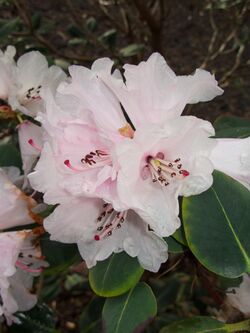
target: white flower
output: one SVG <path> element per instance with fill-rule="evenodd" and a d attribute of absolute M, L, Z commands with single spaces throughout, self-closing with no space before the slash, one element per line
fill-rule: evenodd
<path fill-rule="evenodd" d="M 14 61 L 15 52 L 16 52 L 14 47 L 10 46 L 8 46 L 5 52 L 0 51 L 0 99 L 6 102 L 13 86 L 15 62 Z"/>
<path fill-rule="evenodd" d="M 8 175 L 4 170 L 0 168 L 0 230 L 10 228 L 21 225 L 25 225 L 29 224 L 34 223 L 32 216 L 31 209 L 36 206 L 36 202 L 31 198 L 27 196 L 16 186 L 14 184 L 10 178 L 10 174 Z M 14 175 L 16 180 L 17 175 L 16 172 Z M 14 168 L 15 171 L 17 168 Z M 13 171 L 13 167 L 11 170 Z"/>
<path fill-rule="evenodd" d="M 164 58 L 159 53 L 153 53 L 147 61 L 143 61 L 137 65 L 133 65 L 125 64 L 124 69 L 125 84 L 116 75 L 116 80 L 104 71 L 99 72 L 100 77 L 110 89 L 114 92 L 126 111 L 136 129 L 141 125 L 156 124 L 163 125 L 171 118 L 180 116 L 184 109 L 186 104 L 208 101 L 223 93 L 222 89 L 218 87 L 218 84 L 213 75 L 202 69 L 197 69 L 193 75 L 189 75 L 177 76 L 167 64 Z"/>
<path fill-rule="evenodd" d="M 171 235 L 180 225 L 178 196 L 182 195 L 186 196 L 198 194 L 208 189 L 212 184 L 212 176 L 213 166 L 209 158 L 209 156 L 215 144 L 209 137 L 214 135 L 214 130 L 211 124 L 195 117 L 187 116 L 183 116 L 170 119 L 163 126 L 155 125 L 142 126 L 135 131 L 133 139 L 127 139 L 116 147 L 117 158 L 120 169 L 117 178 L 117 190 L 118 196 L 124 205 L 129 207 L 137 212 L 151 227 L 160 236 L 165 237 Z"/>
<path fill-rule="evenodd" d="M 67 243 L 77 243 L 81 255 L 89 268 L 95 265 L 99 261 L 105 260 L 113 253 L 125 251 L 132 257 L 137 257 L 142 267 L 150 271 L 157 272 L 161 264 L 167 260 L 168 255 L 166 242 L 162 239 L 156 236 L 153 231 L 150 231 L 147 224 L 136 214 L 131 210 L 124 212 L 116 212 L 110 204 L 105 203 L 99 199 L 89 199 L 85 198 L 72 201 L 60 205 L 55 210 L 45 221 L 44 225 L 46 229 L 51 235 L 51 239 Z"/>
<path fill-rule="evenodd" d="M 246 317 L 250 317 L 250 277 L 247 273 L 243 275 L 243 280 L 239 286 L 240 287 L 234 288 L 229 288 L 227 291 L 227 301 L 234 307 L 241 311 Z"/>
<path fill-rule="evenodd" d="M 12 47 L 8 47 L 5 53 L 0 52 L 0 98 L 15 111 L 19 111 L 30 116 L 35 117 L 39 111 L 44 111 L 44 105 L 41 96 L 41 91 L 44 89 L 49 89 L 54 93 L 59 83 L 63 81 L 66 77 L 65 73 L 57 66 L 53 66 L 49 67 L 46 59 L 39 51 L 31 51 L 21 56 L 16 63 L 12 60 L 15 54 L 15 49 Z"/>
<path fill-rule="evenodd" d="M 4 315 L 9 325 L 13 322 L 18 322 L 18 319 L 14 315 L 15 312 L 20 311 L 26 311 L 32 308 L 36 304 L 37 300 L 36 296 L 30 293 L 30 290 L 32 286 L 33 277 L 39 275 L 43 268 L 48 264 L 41 260 L 40 250 L 34 245 L 34 238 L 32 235 L 31 231 L 19 231 L 15 232 L 8 232 L 0 233 L 0 249 L 1 253 L 0 274 L 0 296 L 1 300 L 0 311 L 0 316 Z"/>

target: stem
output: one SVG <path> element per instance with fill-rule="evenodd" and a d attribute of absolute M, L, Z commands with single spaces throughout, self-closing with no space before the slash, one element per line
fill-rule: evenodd
<path fill-rule="evenodd" d="M 230 324 L 226 324 L 226 328 L 228 332 L 232 332 L 232 333 L 237 331 L 241 331 L 245 330 L 250 331 L 250 319 L 237 323 Z"/>
<path fill-rule="evenodd" d="M 24 120 L 22 118 L 21 114 L 17 113 L 16 116 L 16 117 L 18 120 L 20 124 L 24 122 Z"/>

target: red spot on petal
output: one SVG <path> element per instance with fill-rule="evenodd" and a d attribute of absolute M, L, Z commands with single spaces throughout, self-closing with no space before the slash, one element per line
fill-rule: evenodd
<path fill-rule="evenodd" d="M 99 235 L 95 235 L 94 238 L 97 242 L 98 241 L 100 240 L 100 236 Z"/>
<path fill-rule="evenodd" d="M 190 173 L 186 170 L 182 170 L 182 175 L 185 177 L 189 176 Z"/>

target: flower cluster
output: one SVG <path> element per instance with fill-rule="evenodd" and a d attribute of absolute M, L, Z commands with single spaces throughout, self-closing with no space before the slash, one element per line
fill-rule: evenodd
<path fill-rule="evenodd" d="M 156 53 L 138 65 L 124 65 L 122 72 L 113 69 L 113 62 L 107 58 L 96 60 L 90 69 L 82 66 L 69 66 L 69 78 L 56 65 L 49 68 L 44 57 L 39 52 L 30 52 L 19 58 L 16 65 L 13 60 L 14 52 L 10 46 L 6 52 L 0 54 L 0 95 L 3 107 L 0 114 L 19 112 L 32 117 L 41 125 L 25 120 L 18 126 L 19 144 L 23 160 L 24 184 L 42 193 L 45 204 L 57 205 L 53 213 L 44 220 L 44 228 L 51 234 L 51 239 L 66 243 L 76 243 L 88 268 L 116 253 L 126 251 L 129 256 L 136 257 L 144 269 L 156 272 L 168 257 L 168 247 L 164 238 L 173 234 L 180 226 L 178 197 L 201 194 L 212 185 L 214 169 L 224 172 L 250 188 L 250 139 L 213 139 L 215 132 L 211 123 L 193 116 L 183 116 L 182 112 L 187 104 L 208 101 L 223 93 L 213 75 L 203 69 L 197 69 L 193 75 L 177 76 L 169 67 L 162 56 Z M 3 312 L 8 319 L 8 313 L 14 313 L 21 305 L 10 308 L 11 297 L 5 302 L 4 294 L 19 270 L 30 273 L 42 269 L 38 259 L 29 267 L 24 244 L 27 233 L 5 232 L 0 235 L 0 242 L 6 242 L 6 247 L 16 243 L 11 259 L 13 269 L 9 275 L 0 268 L 0 280 L 6 276 L 7 287 L 0 287 L 3 303 Z M 1 211 L 0 224 L 1 229 L 29 223 L 31 207 L 37 203 L 12 185 L 7 185 L 6 175 L 1 173 L 3 179 L 0 190 L 12 192 L 2 197 L 8 198 Z"/>

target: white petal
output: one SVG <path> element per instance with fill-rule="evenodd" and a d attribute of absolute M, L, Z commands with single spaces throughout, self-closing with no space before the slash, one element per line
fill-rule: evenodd
<path fill-rule="evenodd" d="M 101 204 L 101 200 L 89 199 L 85 198 L 80 201 L 74 201 L 67 203 L 59 205 L 51 215 L 45 219 L 44 224 L 45 228 L 51 235 L 51 239 L 62 242 L 67 243 L 76 243 L 88 234 L 93 234 L 93 231 L 96 226 L 96 220 L 99 214 Z"/>
<path fill-rule="evenodd" d="M 41 151 L 38 149 L 42 149 L 43 142 L 42 141 L 42 128 L 28 121 L 26 121 L 19 125 L 18 129 L 19 145 L 20 147 L 23 164 L 23 170 L 26 177 L 29 172 L 30 172 Z M 30 140 L 34 143 L 35 147 L 29 144 L 29 140 Z"/>
<path fill-rule="evenodd" d="M 217 144 L 212 151 L 210 158 L 214 166 L 214 168 L 227 174 L 233 178 L 240 182 L 250 190 L 250 137 L 243 139 L 214 139 Z"/>
<path fill-rule="evenodd" d="M 219 87 L 218 88 L 218 83 L 215 79 L 214 75 L 210 74 L 209 72 L 202 69 L 197 69 L 193 75 L 182 76 L 178 76 L 177 85 L 177 89 L 180 95 L 182 94 L 186 99 L 186 103 L 193 104 L 193 103 L 204 102 L 211 100 L 217 96 L 223 94 L 223 90 Z"/>
<path fill-rule="evenodd" d="M 227 290 L 228 294 L 227 295 L 227 299 L 231 305 L 238 309 L 248 317 L 250 316 L 250 277 L 247 273 L 243 275 L 243 280 L 239 287 L 235 288 L 230 288 Z M 235 291 L 233 293 L 232 289 L 233 290 Z"/>

